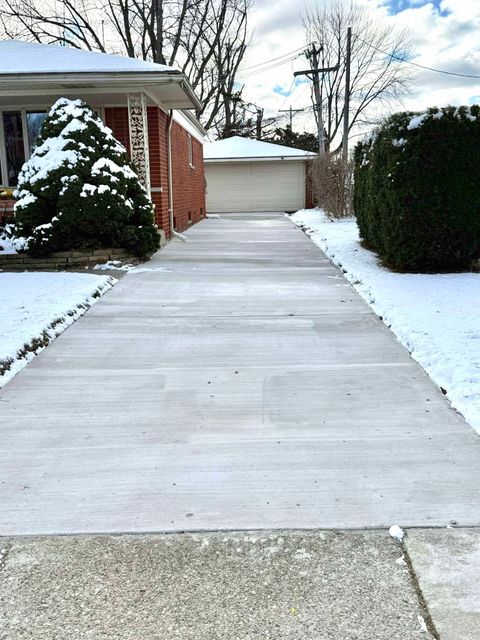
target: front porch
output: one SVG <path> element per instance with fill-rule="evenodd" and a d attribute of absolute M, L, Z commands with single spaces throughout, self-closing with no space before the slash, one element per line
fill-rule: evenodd
<path fill-rule="evenodd" d="M 155 221 L 166 237 L 170 237 L 173 229 L 181 231 L 205 216 L 205 204 L 202 142 L 204 131 L 189 110 L 198 109 L 200 105 L 185 77 L 174 69 L 132 59 L 80 51 L 68 51 L 67 59 L 81 59 L 80 68 L 89 68 L 91 59 L 114 61 L 113 68 L 93 71 L 72 71 L 61 67 L 62 62 L 57 60 L 60 48 L 28 43 L 15 43 L 23 47 L 52 51 L 59 69 L 49 68 L 48 57 L 40 72 L 34 55 L 30 65 L 17 69 L 0 64 L 0 183 L 5 188 L 15 188 L 19 172 L 23 164 L 29 157 L 48 110 L 59 97 L 80 98 L 88 103 L 112 130 L 115 137 L 125 146 L 136 169 L 155 206 Z M 0 203 L 0 224 L 12 219 L 14 202 L 4 198 Z M 13 43 L 0 43 L 0 49 Z"/>

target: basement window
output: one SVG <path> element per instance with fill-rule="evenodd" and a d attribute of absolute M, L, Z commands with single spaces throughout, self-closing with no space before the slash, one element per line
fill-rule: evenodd
<path fill-rule="evenodd" d="M 189 133 L 188 136 L 188 152 L 189 164 L 190 168 L 194 169 L 193 158 L 193 144 L 192 137 Z"/>

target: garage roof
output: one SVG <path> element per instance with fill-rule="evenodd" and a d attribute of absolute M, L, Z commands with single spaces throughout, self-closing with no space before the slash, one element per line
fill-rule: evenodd
<path fill-rule="evenodd" d="M 206 162 L 261 160 L 306 160 L 304 159 L 315 157 L 315 153 L 307 151 L 252 139 L 235 136 L 210 143 L 204 144 L 204 157 Z"/>

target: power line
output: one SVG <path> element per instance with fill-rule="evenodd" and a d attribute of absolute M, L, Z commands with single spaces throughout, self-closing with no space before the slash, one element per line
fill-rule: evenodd
<path fill-rule="evenodd" d="M 290 96 L 295 84 L 295 78 L 293 78 L 292 82 L 288 91 L 284 96 L 284 99 L 279 109 L 279 111 L 283 108 L 287 100 Z"/>
<path fill-rule="evenodd" d="M 400 56 L 390 53 L 388 53 L 382 50 L 370 43 L 357 36 L 355 37 L 368 46 L 385 55 L 391 58 L 411 65 L 412 66 L 433 72 L 434 72 L 451 76 L 462 77 L 467 78 L 480 79 L 479 75 L 468 74 L 464 74 L 456 72 L 452 72 L 445 70 L 438 69 L 416 63 L 408 60 Z"/>
<path fill-rule="evenodd" d="M 291 104 L 296 104 L 303 96 L 305 94 L 306 90 L 310 88 L 310 84 L 307 82 L 304 83 L 304 87 L 302 90 L 293 101 L 294 102 Z"/>
<path fill-rule="evenodd" d="M 240 72 L 246 71 L 258 67 L 266 65 L 286 57 L 291 56 L 299 52 L 303 52 L 305 50 L 305 46 L 300 48 L 299 48 L 272 59 L 246 67 L 240 70 Z"/>
<path fill-rule="evenodd" d="M 301 53 L 281 61 L 259 69 L 244 74 L 240 71 L 239 74 L 242 78 L 247 78 L 281 66 L 285 64 L 294 60 L 302 55 L 304 55 Z"/>

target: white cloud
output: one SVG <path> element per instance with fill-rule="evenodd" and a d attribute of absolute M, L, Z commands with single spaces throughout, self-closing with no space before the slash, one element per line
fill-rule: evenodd
<path fill-rule="evenodd" d="M 424 0 L 410 0 L 402 5 L 408 7 L 393 15 L 388 7 L 398 6 L 384 0 L 360 0 L 362 4 L 366 4 L 374 15 L 395 27 L 407 29 L 412 39 L 415 56 L 414 61 L 420 64 L 453 72 L 480 75 L 480 2 L 476 0 L 442 0 L 437 8 L 432 2 L 424 4 Z M 269 0 L 255 0 L 251 13 L 250 22 L 253 32 L 251 43 L 243 67 L 247 67 L 282 55 L 305 45 L 305 39 L 302 18 L 305 9 L 315 1 Z M 296 108 L 310 105 L 310 89 L 303 84 L 294 88 L 290 96 L 285 98 L 273 91 L 276 86 L 282 87 L 285 93 L 291 87 L 294 71 L 303 68 L 308 64 L 304 58 L 298 58 L 283 65 L 255 75 L 248 76 L 248 71 L 244 72 L 245 98 L 264 108 L 268 115 L 274 115 L 282 108 L 288 108 L 290 103 Z M 451 104 L 469 104 L 480 95 L 480 80 L 454 77 L 418 69 L 411 92 L 402 102 L 392 106 L 391 111 L 403 109 L 421 110 L 429 106 Z M 313 121 L 310 115 L 300 115 L 295 118 L 296 127 L 313 129 Z"/>

